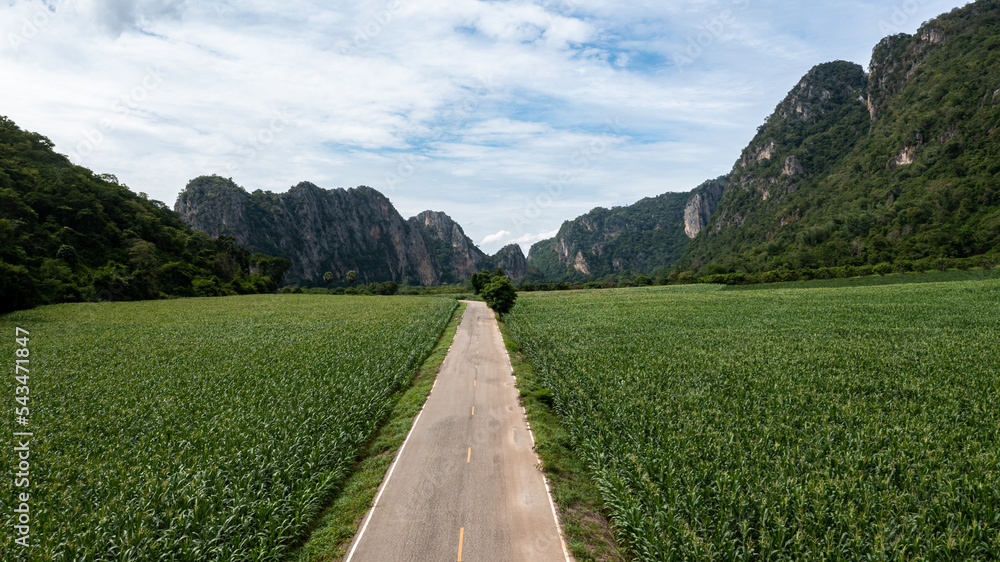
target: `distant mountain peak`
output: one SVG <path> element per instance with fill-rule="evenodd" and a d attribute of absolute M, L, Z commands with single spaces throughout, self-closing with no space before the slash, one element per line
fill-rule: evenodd
<path fill-rule="evenodd" d="M 178 198 L 175 207 L 184 222 L 213 236 L 230 235 L 253 251 L 284 257 L 292 263 L 286 278 L 291 283 L 320 285 L 325 272 L 330 271 L 338 282 L 345 282 L 347 270 L 356 270 L 362 283 L 392 281 L 425 285 L 464 282 L 481 269 L 492 268 L 498 260 L 511 264 L 504 269 L 515 279 L 524 276 L 527 267 L 505 253 L 499 258 L 488 257 L 465 234 L 461 227 L 444 212 L 426 211 L 405 221 L 384 195 L 371 187 L 325 189 L 304 180 L 281 194 L 259 190 L 249 193 L 230 179 L 205 175 L 192 180 Z"/>

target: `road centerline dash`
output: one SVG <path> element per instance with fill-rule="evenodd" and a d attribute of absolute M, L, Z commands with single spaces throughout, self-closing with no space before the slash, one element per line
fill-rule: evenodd
<path fill-rule="evenodd" d="M 446 560 L 457 554 L 459 560 L 493 559 L 507 562 L 568 561 L 556 514 L 549 503 L 527 500 L 546 497 L 548 490 L 531 443 L 530 434 L 512 387 L 514 381 L 493 313 L 482 303 L 469 303 L 452 347 L 438 374 L 437 383 L 388 473 L 351 548 L 350 562 L 382 562 L 388 560 Z M 490 383 L 468 392 L 469 366 L 476 366 L 472 383 L 478 387 L 479 368 Z M 464 544 L 464 526 L 482 530 L 468 547 Z M 476 349 L 474 332 L 479 324 L 491 332 Z M 453 450 L 464 443 L 466 447 L 466 467 L 462 467 Z M 456 523 L 460 526 L 459 550 L 456 554 L 453 533 Z M 471 465 L 472 444 L 479 448 L 476 466 Z M 473 418 L 479 405 L 486 404 L 489 411 Z"/>

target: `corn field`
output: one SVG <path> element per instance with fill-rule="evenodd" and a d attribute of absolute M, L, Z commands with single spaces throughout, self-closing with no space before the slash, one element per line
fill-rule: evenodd
<path fill-rule="evenodd" d="M 31 550 L 27 553 L 14 544 L 12 477 L 0 478 L 0 502 L 4 522 L 0 545 L 1 560 L 281 560 L 303 538 L 390 406 L 390 395 L 408 384 L 416 368 L 436 342 L 456 303 L 447 299 L 270 295 L 149 302 L 57 305 L 0 317 L 3 357 L 13 358 L 15 326 L 30 330 L 31 376 Z M 3 411 L 10 412 L 14 403 L 14 380 L 6 380 L 2 388 Z M 6 461 L 14 444 L 4 443 Z M 12 412 L 4 427 L 14 427 Z M 8 476 L 14 461 L 4 463 Z"/>
<path fill-rule="evenodd" d="M 554 404 L 600 488 L 620 545 L 635 560 L 967 560 L 1000 558 L 1000 281 L 980 281 L 840 289 L 793 289 L 724 290 L 705 286 L 524 295 L 506 320 L 512 334 L 554 397 Z"/>

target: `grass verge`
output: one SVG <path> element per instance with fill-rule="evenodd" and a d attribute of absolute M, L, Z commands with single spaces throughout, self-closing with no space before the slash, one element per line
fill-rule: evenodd
<path fill-rule="evenodd" d="M 438 344 L 420 367 L 411 386 L 397 395 L 396 405 L 382 428 L 377 432 L 339 494 L 321 517 L 309 539 L 291 559 L 297 562 L 329 562 L 343 560 L 350 544 L 370 506 L 385 475 L 411 428 L 415 418 L 422 408 L 455 336 L 459 323 L 467 305 L 459 303 Z"/>
<path fill-rule="evenodd" d="M 882 276 L 876 275 L 850 278 L 822 279 L 778 283 L 724 286 L 722 290 L 727 291 L 741 291 L 795 289 L 840 288 L 882 286 L 927 283 L 940 283 L 962 281 L 979 281 L 1000 278 L 1000 269 L 973 269 L 967 270 L 934 271 L 921 273 L 915 272 L 902 274 L 896 273 Z"/>
<path fill-rule="evenodd" d="M 533 367 L 522 356 L 502 321 L 500 327 L 516 378 L 520 396 L 536 440 L 535 446 L 557 507 L 567 546 L 577 562 L 615 562 L 627 560 L 616 547 L 614 535 L 604 511 L 600 492 L 590 477 L 585 464 L 574 452 L 570 437 L 553 408 L 551 393 L 537 383 Z"/>

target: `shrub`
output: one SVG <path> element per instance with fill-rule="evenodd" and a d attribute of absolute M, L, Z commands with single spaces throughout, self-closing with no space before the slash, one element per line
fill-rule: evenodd
<path fill-rule="evenodd" d="M 481 294 L 487 305 L 497 313 L 501 315 L 507 314 L 513 309 L 517 296 L 516 290 L 510 280 L 504 276 L 494 277 L 492 281 L 482 289 Z"/>
<path fill-rule="evenodd" d="M 873 269 L 873 273 L 882 276 L 889 274 L 893 272 L 893 265 L 887 262 L 883 262 L 876 265 Z"/>
<path fill-rule="evenodd" d="M 388 281 L 378 284 L 376 290 L 377 294 L 382 295 L 395 295 L 398 291 L 398 284 L 392 281 Z"/>

